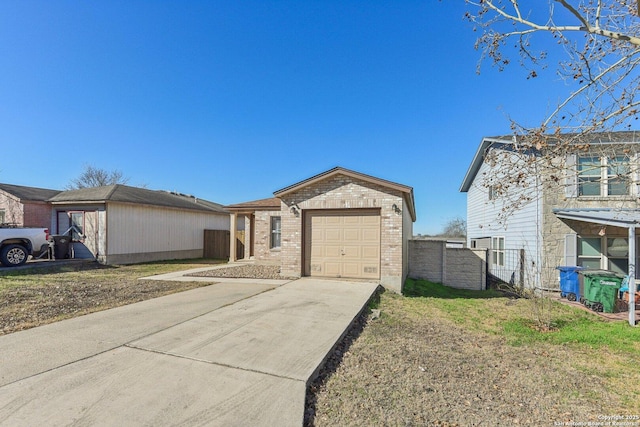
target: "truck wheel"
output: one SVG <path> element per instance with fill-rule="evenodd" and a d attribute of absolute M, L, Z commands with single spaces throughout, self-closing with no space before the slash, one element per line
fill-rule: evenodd
<path fill-rule="evenodd" d="M 17 244 L 9 244 L 11 245 L 4 246 L 0 252 L 0 262 L 8 267 L 17 266 L 23 265 L 27 261 L 28 257 L 28 252 L 24 247 Z"/>

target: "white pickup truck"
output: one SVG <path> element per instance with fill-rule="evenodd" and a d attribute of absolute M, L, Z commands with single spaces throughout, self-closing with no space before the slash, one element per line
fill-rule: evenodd
<path fill-rule="evenodd" d="M 0 261 L 3 265 L 8 267 L 17 266 L 24 264 L 30 255 L 36 257 L 49 249 L 49 230 L 45 228 L 0 228 Z"/>

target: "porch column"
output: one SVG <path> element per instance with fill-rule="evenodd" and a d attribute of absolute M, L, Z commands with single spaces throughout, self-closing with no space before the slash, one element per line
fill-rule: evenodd
<path fill-rule="evenodd" d="M 253 231 L 251 227 L 251 214 L 246 214 L 244 220 L 245 225 L 244 246 L 244 259 L 248 260 L 251 256 L 251 238 Z"/>
<path fill-rule="evenodd" d="M 230 249 L 229 262 L 231 263 L 237 261 L 236 254 L 236 241 L 237 219 L 237 213 L 230 213 Z"/>
<path fill-rule="evenodd" d="M 629 323 L 631 326 L 635 326 L 635 293 L 636 289 L 635 278 L 636 246 L 635 234 L 636 235 L 635 223 L 629 227 L 629 252 L 628 256 L 629 262 L 628 272 L 629 276 L 628 284 L 629 298 Z"/>

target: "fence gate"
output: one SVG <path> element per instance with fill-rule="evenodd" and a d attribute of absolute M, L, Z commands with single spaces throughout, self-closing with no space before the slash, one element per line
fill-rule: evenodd
<path fill-rule="evenodd" d="M 230 231 L 226 230 L 204 230 L 204 236 L 203 257 L 211 259 L 229 259 L 230 253 Z"/>
<path fill-rule="evenodd" d="M 511 285 L 524 286 L 525 282 L 525 253 L 524 249 L 505 249 L 501 250 L 488 250 L 488 271 L 487 284 L 491 286 L 502 283 L 507 283 Z"/>

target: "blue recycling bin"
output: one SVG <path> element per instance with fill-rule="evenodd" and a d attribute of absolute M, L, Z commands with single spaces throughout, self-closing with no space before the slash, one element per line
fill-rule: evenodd
<path fill-rule="evenodd" d="M 566 297 L 570 301 L 580 301 L 581 299 L 580 285 L 578 271 L 585 269 L 580 266 L 558 266 L 557 268 L 560 272 L 560 283 L 561 297 Z"/>

